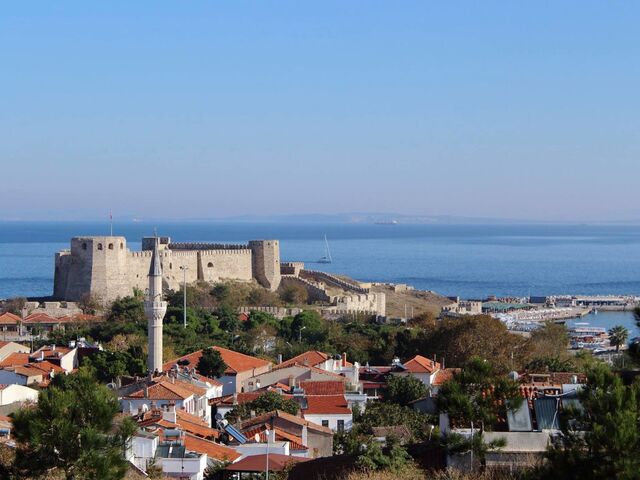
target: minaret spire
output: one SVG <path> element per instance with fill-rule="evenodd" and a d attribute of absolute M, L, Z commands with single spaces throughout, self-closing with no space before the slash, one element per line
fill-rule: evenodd
<path fill-rule="evenodd" d="M 154 244 L 148 277 L 149 281 L 148 295 L 144 303 L 145 311 L 148 321 L 148 370 L 152 373 L 162 371 L 163 329 L 163 319 L 166 313 L 167 307 L 167 302 L 162 300 L 162 268 L 159 251 L 159 239 L 157 234 L 154 239 Z"/>

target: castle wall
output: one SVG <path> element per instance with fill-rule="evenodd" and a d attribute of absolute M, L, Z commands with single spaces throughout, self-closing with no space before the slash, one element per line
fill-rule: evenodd
<path fill-rule="evenodd" d="M 58 252 L 55 259 L 54 299 L 66 301 L 77 301 L 87 294 L 93 295 L 104 303 L 109 303 L 117 298 L 132 295 L 135 288 L 144 292 L 149 287 L 147 278 L 153 253 L 145 248 L 141 251 L 129 251 L 124 237 L 76 237 L 71 240 L 71 249 Z M 214 282 L 225 280 L 250 281 L 254 278 L 266 288 L 277 288 L 281 279 L 278 241 L 257 241 L 252 249 L 245 245 L 191 244 L 171 244 L 169 238 L 163 237 L 159 254 L 163 270 L 163 288 L 174 290 L 182 288 L 185 272 L 179 267 L 186 266 L 186 283 L 199 281 Z M 255 249 L 260 251 L 258 262 L 254 258 Z M 148 246 L 143 238 L 143 248 Z"/>
<path fill-rule="evenodd" d="M 202 251 L 198 252 L 202 280 L 209 282 L 214 282 L 222 280 L 229 279 L 244 281 L 251 281 L 253 277 L 252 256 L 252 251 L 248 249 L 231 249 L 229 250 L 218 250 Z"/>

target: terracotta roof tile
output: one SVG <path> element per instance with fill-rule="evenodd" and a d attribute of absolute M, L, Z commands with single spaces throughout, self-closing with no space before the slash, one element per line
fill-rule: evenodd
<path fill-rule="evenodd" d="M 324 396 L 312 396 L 306 397 L 307 401 L 307 408 L 303 411 L 303 415 L 310 414 L 350 414 L 352 413 L 348 406 L 348 403 L 343 395 L 326 395 Z"/>
<path fill-rule="evenodd" d="M 267 455 L 265 454 L 248 456 L 237 462 L 226 467 L 226 470 L 230 471 L 245 472 L 264 472 L 267 462 Z M 311 459 L 279 454 L 269 454 L 269 471 L 281 471 L 286 469 L 289 464 L 309 461 Z"/>
<path fill-rule="evenodd" d="M 184 438 L 185 446 L 187 450 L 203 454 L 207 454 L 208 457 L 220 461 L 235 461 L 242 456 L 235 450 L 226 446 L 209 441 L 187 433 Z"/>
<path fill-rule="evenodd" d="M 10 312 L 7 312 L 0 314 L 0 325 L 16 325 L 21 321 L 21 317 L 18 316 Z"/>
<path fill-rule="evenodd" d="M 462 369 L 456 368 L 446 368 L 437 372 L 434 380 L 431 385 L 441 385 L 452 378 L 457 373 Z"/>
<path fill-rule="evenodd" d="M 289 433 L 277 427 L 273 429 L 275 433 L 275 441 L 288 441 L 290 444 L 290 449 L 298 451 L 304 450 L 308 450 L 307 446 L 303 445 L 301 437 Z M 250 440 L 254 439 L 255 434 L 259 434 L 261 443 L 266 443 L 267 439 L 266 433 L 267 425 L 261 425 L 242 432 Z"/>
<path fill-rule="evenodd" d="M 132 393 L 124 398 L 141 399 L 146 398 L 152 400 L 184 400 L 192 396 L 193 392 L 184 388 L 180 385 L 171 383 L 171 382 L 164 380 L 147 387 L 147 396 L 145 396 L 145 387 Z"/>
<path fill-rule="evenodd" d="M 337 381 L 304 381 L 300 382 L 300 386 L 304 391 L 306 395 L 344 395 L 345 391 L 345 385 L 343 381 L 335 380 Z"/>
<path fill-rule="evenodd" d="M 403 364 L 408 371 L 412 373 L 433 373 L 441 368 L 440 364 L 420 355 L 416 355 L 416 356 L 409 360 Z"/>
<path fill-rule="evenodd" d="M 0 367 L 23 365 L 29 363 L 29 359 L 30 353 L 24 353 L 14 352 L 1 361 L 0 362 Z"/>
<path fill-rule="evenodd" d="M 328 354 L 318 351 L 307 351 L 277 365 L 278 366 L 273 367 L 279 369 L 295 365 L 312 366 L 316 366 L 324 362 L 330 358 Z"/>
<path fill-rule="evenodd" d="M 58 323 L 62 323 L 56 318 L 44 313 L 34 313 L 24 318 L 24 324 L 37 323 L 51 323 L 55 324 Z"/>
<path fill-rule="evenodd" d="M 270 422 L 271 418 L 274 417 L 280 418 L 300 426 L 307 426 L 307 428 L 320 432 L 332 435 L 334 433 L 331 429 L 307 420 L 301 417 L 290 414 L 280 410 L 275 410 L 261 415 L 260 415 L 242 422 L 241 427 L 243 429 L 266 422 Z"/>
<path fill-rule="evenodd" d="M 259 358 L 246 355 L 227 349 L 217 346 L 212 346 L 215 350 L 219 351 L 221 356 L 227 367 L 224 374 L 231 375 L 246 371 L 271 365 L 271 362 Z M 165 363 L 162 370 L 170 370 L 177 362 L 188 360 L 191 367 L 196 367 L 202 354 L 202 350 L 200 350 Z"/>

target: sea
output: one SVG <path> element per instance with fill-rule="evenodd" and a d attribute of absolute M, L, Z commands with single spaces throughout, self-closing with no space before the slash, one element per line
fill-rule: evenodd
<path fill-rule="evenodd" d="M 343 274 L 362 281 L 405 283 L 417 288 L 463 298 L 484 298 L 488 296 L 538 296 L 556 294 L 640 294 L 640 226 L 614 225 L 524 225 L 520 224 L 472 225 L 429 224 L 425 225 L 385 224 L 255 223 L 202 221 L 198 222 L 113 222 L 113 234 L 126 236 L 129 249 L 140 249 L 142 237 L 157 233 L 177 241 L 190 241 L 243 243 L 252 239 L 274 238 L 280 240 L 282 261 L 304 261 L 308 268 Z M 108 235 L 111 227 L 108 222 L 0 222 L 0 298 L 19 296 L 48 296 L 53 291 L 54 252 L 68 247 L 71 236 L 88 235 Z M 598 326 L 621 323 L 638 333 L 631 313 L 603 313 L 582 320 Z M 325 255 L 325 235 L 333 262 L 329 264 L 316 263 Z"/>

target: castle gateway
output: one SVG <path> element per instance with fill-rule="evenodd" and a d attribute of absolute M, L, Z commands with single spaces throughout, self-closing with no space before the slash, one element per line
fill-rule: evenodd
<path fill-rule="evenodd" d="M 72 237 L 70 249 L 57 252 L 55 258 L 54 299 L 64 301 L 78 301 L 89 294 L 107 304 L 119 297 L 130 296 L 136 288 L 144 292 L 148 283 L 147 277 L 152 259 L 155 237 L 145 237 L 142 241 L 142 251 L 132 251 L 127 248 L 125 237 L 117 236 Z M 186 283 L 199 281 L 214 282 L 225 280 L 248 281 L 254 279 L 262 286 L 273 291 L 280 285 L 280 265 L 279 242 L 275 240 L 256 240 L 244 245 L 197 243 L 172 243 L 169 237 L 160 237 L 159 255 L 162 266 L 162 288 L 176 290 L 181 288 L 186 269 Z"/>

